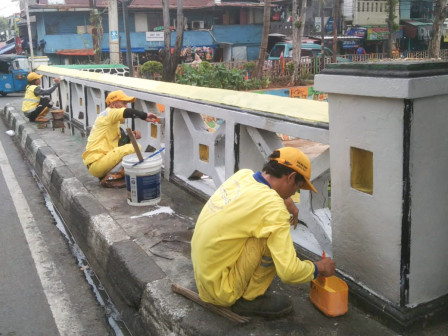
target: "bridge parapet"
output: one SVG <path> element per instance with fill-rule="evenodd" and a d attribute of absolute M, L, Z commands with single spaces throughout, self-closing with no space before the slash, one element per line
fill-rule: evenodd
<path fill-rule="evenodd" d="M 324 102 L 288 98 L 245 92 L 189 86 L 141 79 L 94 73 L 48 66 L 40 66 L 37 71 L 44 75 L 43 86 L 48 87 L 53 77 L 63 77 L 59 91 L 54 93 L 52 99 L 67 113 L 72 131 L 87 135 L 97 116 L 105 107 L 105 98 L 109 92 L 121 89 L 127 94 L 136 97 L 135 108 L 160 115 L 162 124 L 149 124 L 140 120 L 135 120 L 135 128 L 143 134 L 139 141 L 143 149 L 153 150 L 165 147 L 163 158 L 164 178 L 183 186 L 204 199 L 211 195 L 221 183 L 239 169 L 244 168 L 260 170 L 267 157 L 273 150 L 284 146 L 279 134 L 329 145 L 328 118 L 328 104 Z M 328 209 L 329 148 L 325 153 L 314 159 L 311 179 L 319 192 L 318 196 L 309 195 L 309 191 L 301 191 L 299 219 L 307 224 L 292 232 L 294 242 L 306 251 L 320 255 L 323 249 L 331 256 L 331 215 Z M 211 130 L 203 120 L 212 119 L 219 125 Z M 127 126 L 131 127 L 131 121 L 127 120 Z"/>

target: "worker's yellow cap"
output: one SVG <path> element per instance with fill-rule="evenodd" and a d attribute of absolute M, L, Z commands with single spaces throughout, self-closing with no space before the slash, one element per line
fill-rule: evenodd
<path fill-rule="evenodd" d="M 279 158 L 272 158 L 269 160 L 274 160 L 282 165 L 290 168 L 302 175 L 306 181 L 305 185 L 301 189 L 307 190 L 311 190 L 317 192 L 315 188 L 310 181 L 311 175 L 311 164 L 310 160 L 307 155 L 300 150 L 296 148 L 292 147 L 284 147 L 274 151 L 274 152 L 279 152 Z"/>
<path fill-rule="evenodd" d="M 109 105 L 114 102 L 118 101 L 129 102 L 133 102 L 135 101 L 135 97 L 127 96 L 122 90 L 118 90 L 110 93 L 108 95 L 106 99 L 106 105 Z"/>
<path fill-rule="evenodd" d="M 27 78 L 28 82 L 31 82 L 37 79 L 39 79 L 44 75 L 40 75 L 34 72 L 32 72 L 28 74 Z"/>

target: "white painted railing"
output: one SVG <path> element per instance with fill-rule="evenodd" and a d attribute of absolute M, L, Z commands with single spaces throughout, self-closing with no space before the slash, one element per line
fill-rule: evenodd
<path fill-rule="evenodd" d="M 54 92 L 52 98 L 66 113 L 72 132 L 80 132 L 86 136 L 98 113 L 105 108 L 105 98 L 109 92 L 121 89 L 127 94 L 136 97 L 134 108 L 158 114 L 163 122 L 158 125 L 135 120 L 135 127 L 143 134 L 139 141 L 143 148 L 158 149 L 164 146 L 164 177 L 205 198 L 212 194 L 221 183 L 239 169 L 248 168 L 256 171 L 261 169 L 267 157 L 274 149 L 284 147 L 279 134 L 329 145 L 327 103 L 308 100 L 302 100 L 235 91 L 193 87 L 147 80 L 84 72 L 45 66 L 38 69 L 43 75 L 43 86 L 47 88 L 54 77 L 63 77 L 59 91 Z M 299 218 L 307 226 L 299 225 L 300 230 L 292 231 L 294 242 L 318 255 L 323 249 L 331 255 L 331 215 L 328 207 L 329 153 L 328 149 L 312 161 L 312 180 L 318 191 L 314 196 L 308 191 L 301 191 L 300 213 Z M 204 118 L 213 119 L 219 126 L 212 129 L 204 122 Z M 165 111 L 160 113 L 157 104 L 163 104 Z M 129 118 L 126 122 L 131 127 Z"/>

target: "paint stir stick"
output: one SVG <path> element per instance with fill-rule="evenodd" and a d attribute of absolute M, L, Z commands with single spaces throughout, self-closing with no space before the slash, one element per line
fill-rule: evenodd
<path fill-rule="evenodd" d="M 141 153 L 140 149 L 138 145 L 133 132 L 131 129 L 132 128 L 127 128 L 126 130 L 132 144 L 139 160 L 141 162 L 143 161 L 143 157 Z"/>

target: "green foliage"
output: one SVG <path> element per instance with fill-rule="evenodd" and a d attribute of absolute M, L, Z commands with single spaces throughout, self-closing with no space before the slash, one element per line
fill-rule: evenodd
<path fill-rule="evenodd" d="M 295 22 L 294 25 L 297 29 L 300 29 L 302 25 L 302 22 L 299 20 Z"/>
<path fill-rule="evenodd" d="M 9 29 L 8 20 L 8 19 L 4 17 L 0 17 L 0 31 L 8 30 Z"/>
<path fill-rule="evenodd" d="M 294 63 L 292 62 L 288 62 L 286 65 L 286 70 L 288 74 L 292 74 L 294 70 Z"/>
<path fill-rule="evenodd" d="M 248 71 L 250 72 L 254 70 L 256 66 L 256 63 L 252 61 L 250 62 L 249 62 L 245 64 L 244 63 L 244 68 Z"/>
<path fill-rule="evenodd" d="M 246 80 L 247 71 L 244 69 L 236 69 L 238 68 L 227 69 L 225 65 L 222 64 L 214 66 L 207 62 L 202 62 L 199 67 L 195 67 L 184 64 L 178 69 L 176 76 L 176 83 L 204 87 L 240 90 L 251 90 L 265 87 L 270 83 L 265 79 L 250 79 Z M 208 65 L 203 65 L 204 63 L 208 63 Z"/>
<path fill-rule="evenodd" d="M 212 65 L 211 66 L 210 62 L 206 61 L 202 61 L 199 65 L 199 69 L 201 69 L 203 71 L 207 71 L 211 69 Z"/>
<path fill-rule="evenodd" d="M 141 70 L 139 70 L 143 73 L 148 74 L 151 76 L 155 74 L 161 74 L 163 69 L 163 66 L 161 62 L 155 61 L 147 61 L 141 66 Z"/>

